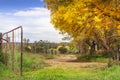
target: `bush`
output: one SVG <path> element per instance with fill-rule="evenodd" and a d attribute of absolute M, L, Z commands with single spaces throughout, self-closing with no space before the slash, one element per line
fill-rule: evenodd
<path fill-rule="evenodd" d="M 61 53 L 63 53 L 63 54 L 68 52 L 68 49 L 62 46 L 63 47 L 61 47 L 57 50 Z"/>
<path fill-rule="evenodd" d="M 78 59 L 75 61 L 86 62 L 107 62 L 108 58 L 106 54 L 95 54 L 93 55 L 87 54 L 83 55 L 82 55 L 76 58 Z"/>

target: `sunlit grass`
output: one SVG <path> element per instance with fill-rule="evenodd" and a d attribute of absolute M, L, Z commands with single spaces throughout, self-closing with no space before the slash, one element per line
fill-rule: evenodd
<path fill-rule="evenodd" d="M 21 78 L 17 76 L 13 76 L 8 79 L 9 80 L 17 80 L 15 79 L 19 80 L 23 79 L 21 80 L 120 80 L 120 76 L 119 78 L 120 73 L 119 70 L 120 72 L 120 67 L 118 66 L 114 66 L 110 68 L 105 67 L 99 68 L 92 67 L 94 68 L 84 68 L 70 69 L 71 68 L 65 69 L 59 68 L 45 69 L 41 69 L 36 71 L 26 72 L 24 73 L 22 78 Z"/>
<path fill-rule="evenodd" d="M 0 80 L 120 80 L 120 68 L 119 66 L 115 66 L 108 68 L 107 66 L 103 66 L 99 65 L 98 66 L 92 65 L 94 66 L 89 66 L 73 68 L 69 67 L 70 68 L 48 68 L 46 67 L 50 65 L 45 66 L 47 65 L 44 62 L 45 57 L 39 54 L 31 54 L 27 53 L 29 54 L 24 54 L 23 72 L 23 76 L 21 78 L 19 75 L 15 75 L 11 70 L 4 66 L 5 65 L 0 64 Z M 38 67 L 39 66 L 41 67 Z"/>

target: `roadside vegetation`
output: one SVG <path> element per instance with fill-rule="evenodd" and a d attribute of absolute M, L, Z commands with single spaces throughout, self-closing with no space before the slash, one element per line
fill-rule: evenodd
<path fill-rule="evenodd" d="M 120 67 L 118 66 L 113 66 L 109 68 L 108 68 L 106 64 L 106 66 L 98 65 L 91 65 L 74 68 L 72 67 L 67 68 L 63 67 L 59 68 L 49 68 L 51 65 L 44 62 L 45 57 L 41 55 L 31 54 L 30 57 L 28 53 L 27 55 L 26 53 L 25 58 L 23 65 L 23 74 L 22 78 L 18 75 L 15 74 L 9 69 L 4 65 L 1 62 L 0 67 L 0 80 L 118 80 L 120 79 L 119 74 L 120 76 L 120 71 L 119 73 Z M 33 64 L 34 66 L 34 67 L 32 66 Z M 40 63 L 35 63 L 38 62 Z M 37 62 L 34 62 L 35 61 Z"/>

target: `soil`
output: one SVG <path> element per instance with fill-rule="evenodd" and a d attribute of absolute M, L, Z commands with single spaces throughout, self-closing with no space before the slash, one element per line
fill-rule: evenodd
<path fill-rule="evenodd" d="M 44 61 L 49 64 L 51 65 L 47 68 L 76 68 L 85 67 L 90 66 L 88 67 L 92 66 L 90 67 L 95 66 L 106 66 L 107 64 L 108 63 L 94 62 L 76 62 L 75 60 L 77 59 L 77 55 L 63 55 L 65 56 L 61 56 L 54 59 L 49 59 Z"/>

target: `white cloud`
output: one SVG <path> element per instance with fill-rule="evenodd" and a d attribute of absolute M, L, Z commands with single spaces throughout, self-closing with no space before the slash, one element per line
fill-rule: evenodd
<path fill-rule="evenodd" d="M 12 13 L 0 13 L 0 32 L 5 32 L 21 25 L 22 27 L 23 25 L 24 32 L 24 36 L 25 38 L 29 38 L 32 42 L 36 40 L 47 40 L 51 41 L 60 42 L 62 37 L 62 36 L 58 34 L 60 32 L 58 31 L 57 31 L 54 29 L 52 24 L 50 24 L 50 11 L 44 8 L 31 8 L 31 9 L 20 11 L 19 11 Z"/>
<path fill-rule="evenodd" d="M 33 8 L 28 10 L 20 11 L 19 11 L 13 14 L 16 16 L 20 16 L 29 17 L 34 17 L 45 16 L 43 17 L 50 15 L 50 11 L 45 8 L 41 8 L 37 7 L 38 8 Z"/>
<path fill-rule="evenodd" d="M 40 0 L 42 2 L 45 0 Z"/>

